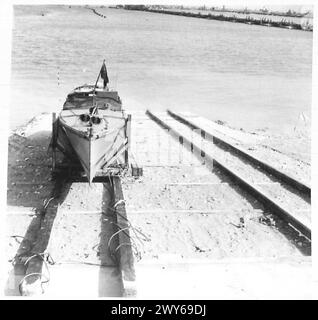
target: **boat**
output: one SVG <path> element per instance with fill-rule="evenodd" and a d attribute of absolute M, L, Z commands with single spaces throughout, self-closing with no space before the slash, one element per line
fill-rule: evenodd
<path fill-rule="evenodd" d="M 128 149 L 130 141 L 130 131 L 131 115 L 126 114 L 122 107 L 122 102 L 117 92 L 108 88 L 109 83 L 105 61 L 104 60 L 95 84 L 90 86 L 86 84 L 76 88 L 68 94 L 62 110 L 53 122 L 52 146 L 54 151 L 59 150 L 68 158 L 72 160 L 78 160 L 82 167 L 90 184 L 98 172 L 108 173 L 115 168 L 120 171 L 128 166 Z M 53 160 L 55 168 L 55 162 L 56 156 Z M 100 80 L 104 81 L 100 86 Z"/>

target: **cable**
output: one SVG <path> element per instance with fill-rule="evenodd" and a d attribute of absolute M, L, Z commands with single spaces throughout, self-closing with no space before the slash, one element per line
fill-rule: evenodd
<path fill-rule="evenodd" d="M 115 211 L 115 213 L 127 221 L 130 227 L 131 227 L 135 234 L 136 234 L 136 230 L 144 239 L 143 240 L 148 242 L 152 240 L 148 237 L 142 232 L 133 226 L 132 224 L 127 217 L 126 217 L 115 210 L 111 208 L 110 209 L 114 211 Z M 113 207 L 115 208 L 122 202 L 126 203 L 124 199 L 120 199 L 115 203 Z"/>
<path fill-rule="evenodd" d="M 48 283 L 50 280 L 50 272 L 48 266 L 48 264 L 52 264 L 51 265 L 55 264 L 55 263 L 51 255 L 48 253 L 42 252 L 44 253 L 36 253 L 29 257 L 27 259 L 24 264 L 26 266 L 32 259 L 36 257 L 40 257 L 43 261 L 46 268 L 47 272 L 48 275 L 45 275 L 41 272 L 36 272 L 25 275 L 19 283 L 18 287 L 19 289 L 20 295 L 23 295 L 22 288 L 22 286 L 25 280 L 32 276 L 34 276 L 38 275 L 41 280 L 41 285 L 42 293 L 44 293 L 43 284 L 44 283 Z M 42 281 L 42 277 L 46 278 L 44 279 L 46 280 Z"/>
<path fill-rule="evenodd" d="M 45 200 L 44 202 L 44 206 L 43 209 L 45 210 L 49 204 L 54 198 L 55 197 L 51 197 L 49 200 Z"/>

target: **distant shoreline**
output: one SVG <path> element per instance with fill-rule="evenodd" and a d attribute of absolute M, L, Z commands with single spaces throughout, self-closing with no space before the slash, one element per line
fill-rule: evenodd
<path fill-rule="evenodd" d="M 241 17 L 234 15 L 229 16 L 222 14 L 215 15 L 210 12 L 206 14 L 202 14 L 201 12 L 193 12 L 181 10 L 177 11 L 160 8 L 154 8 L 142 5 L 126 5 L 124 6 L 116 6 L 111 8 L 128 10 L 143 11 L 155 13 L 167 14 L 174 15 L 197 18 L 212 20 L 224 21 L 231 22 L 242 23 L 250 25 L 257 25 L 271 27 L 283 28 L 296 30 L 309 31 L 313 32 L 313 25 L 309 23 L 297 23 L 293 21 L 284 18 L 279 21 L 276 21 L 270 18 L 265 17 L 257 18 L 247 15 L 255 12 L 230 11 L 226 11 L 228 12 L 240 14 L 245 14 L 245 17 Z M 288 15 L 289 16 L 281 14 L 276 16 L 292 17 L 297 18 L 302 18 L 303 16 L 296 15 L 292 16 Z M 270 16 L 270 13 L 256 13 L 259 14 L 264 14 Z M 219 12 L 219 10 L 214 10 L 215 12 Z"/>
<path fill-rule="evenodd" d="M 174 10 L 191 11 L 196 10 L 210 12 L 223 12 L 242 14 L 248 14 L 269 15 L 286 17 L 299 18 L 313 18 L 313 13 L 311 10 L 307 10 L 307 12 L 303 13 L 295 11 L 290 9 L 284 12 L 282 11 L 275 11 L 269 10 L 265 8 L 259 9 L 249 9 L 246 7 L 243 9 L 235 9 L 227 8 L 224 6 L 221 8 L 217 7 L 195 6 L 187 6 L 179 5 L 181 6 L 169 5 L 148 5 L 150 6 L 144 5 L 117 5 L 115 6 L 109 6 L 109 8 L 123 8 L 127 9 L 127 7 L 135 7 L 152 9 L 167 10 Z"/>

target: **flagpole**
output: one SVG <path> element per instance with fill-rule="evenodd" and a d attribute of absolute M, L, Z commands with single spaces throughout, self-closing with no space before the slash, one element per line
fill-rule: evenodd
<path fill-rule="evenodd" d="M 94 87 L 93 93 L 95 94 L 96 87 L 101 74 L 101 72 L 102 68 L 101 68 L 98 76 Z M 105 64 L 105 60 L 104 58 L 102 66 Z"/>

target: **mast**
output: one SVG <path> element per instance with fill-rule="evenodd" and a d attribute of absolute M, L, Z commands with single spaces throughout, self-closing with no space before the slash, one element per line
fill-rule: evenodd
<path fill-rule="evenodd" d="M 93 93 L 93 107 L 94 105 L 94 99 L 96 95 L 96 89 L 98 82 L 99 79 L 101 75 L 103 68 L 105 64 L 105 60 L 104 58 L 102 66 L 99 73 L 94 86 Z M 97 106 L 94 108 L 97 109 Z M 95 109 L 94 112 L 96 111 Z"/>
<path fill-rule="evenodd" d="M 96 81 L 94 87 L 93 93 L 95 94 L 95 92 L 99 78 L 100 78 L 103 66 L 105 63 L 105 58 L 103 61 L 102 68 L 101 68 Z"/>

